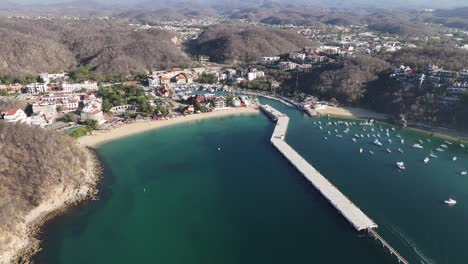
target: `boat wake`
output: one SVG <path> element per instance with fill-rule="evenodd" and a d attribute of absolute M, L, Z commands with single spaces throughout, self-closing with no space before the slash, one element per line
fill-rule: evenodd
<path fill-rule="evenodd" d="M 390 226 L 389 229 L 393 235 L 394 235 L 406 245 L 412 249 L 418 257 L 421 264 L 432 264 L 436 263 L 435 261 L 424 254 L 421 249 L 417 247 L 416 243 L 413 241 L 405 234 L 401 230 L 394 226 Z"/>

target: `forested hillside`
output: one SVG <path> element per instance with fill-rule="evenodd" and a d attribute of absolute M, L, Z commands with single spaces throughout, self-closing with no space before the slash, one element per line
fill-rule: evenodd
<path fill-rule="evenodd" d="M 173 41 L 175 35 L 167 31 L 151 29 L 138 31 L 124 23 L 114 20 L 99 20 L 95 19 L 85 20 L 33 20 L 0 18 L 0 71 L 0 75 L 20 77 L 46 71 L 51 72 L 68 69 L 73 67 L 91 65 L 96 72 L 109 77 L 118 77 L 136 73 L 155 68 L 176 66 L 190 63 L 189 59 L 177 46 Z"/>
<path fill-rule="evenodd" d="M 192 43 L 190 48 L 193 54 L 208 55 L 214 61 L 223 63 L 240 62 L 250 62 L 257 61 L 263 56 L 270 56 L 277 55 L 299 50 L 306 46 L 314 45 L 313 42 L 292 31 L 279 30 L 236 23 L 230 23 L 228 24 L 221 24 L 207 28 L 194 43 Z"/>

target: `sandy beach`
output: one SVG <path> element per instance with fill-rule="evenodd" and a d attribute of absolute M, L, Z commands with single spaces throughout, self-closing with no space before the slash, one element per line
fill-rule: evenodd
<path fill-rule="evenodd" d="M 356 118 L 369 118 L 381 120 L 386 120 L 388 117 L 388 115 L 379 113 L 369 110 L 363 108 L 349 107 L 338 107 L 328 106 L 324 109 L 317 110 L 318 113 L 322 115 L 327 115 L 339 117 Z"/>
<path fill-rule="evenodd" d="M 242 114 L 254 114 L 260 112 L 256 109 L 251 108 L 245 107 L 247 108 L 232 108 L 206 113 L 189 115 L 165 120 L 160 120 L 140 122 L 128 124 L 105 132 L 94 132 L 95 134 L 82 137 L 77 140 L 78 143 L 85 146 L 94 147 L 106 142 L 136 134 L 168 126 L 205 119 L 224 116 Z"/>

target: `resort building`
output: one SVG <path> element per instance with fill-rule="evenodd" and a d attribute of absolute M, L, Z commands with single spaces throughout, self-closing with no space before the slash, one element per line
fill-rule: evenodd
<path fill-rule="evenodd" d="M 222 109 L 226 108 L 226 101 L 224 97 L 216 97 L 214 101 L 214 108 L 217 109 Z"/>
<path fill-rule="evenodd" d="M 15 122 L 13 123 L 20 122 L 26 122 L 27 117 L 26 113 L 22 110 L 18 108 L 14 108 L 7 110 L 8 111 L 2 113 L 3 119 L 7 122 Z"/>
<path fill-rule="evenodd" d="M 31 94 L 35 94 L 44 93 L 48 91 L 48 89 L 47 84 L 43 83 L 31 83 L 33 84 L 29 84 L 25 87 L 26 93 Z"/>
<path fill-rule="evenodd" d="M 86 81 L 82 83 L 68 83 L 64 82 L 62 85 L 62 90 L 65 92 L 73 92 L 78 91 L 83 89 L 87 91 L 97 91 L 98 89 L 98 87 L 97 82 L 92 82 Z"/>

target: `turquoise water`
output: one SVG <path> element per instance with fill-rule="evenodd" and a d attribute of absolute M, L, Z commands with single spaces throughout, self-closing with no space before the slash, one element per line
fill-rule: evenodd
<path fill-rule="evenodd" d="M 36 263 L 355 263 L 396 263 L 395 259 L 376 242 L 364 234 L 358 234 L 268 142 L 275 124 L 261 114 L 255 115 L 225 117 L 168 127 L 112 142 L 102 146 L 97 150 L 105 165 L 105 178 L 101 188 L 101 199 L 90 203 L 59 218 L 49 225 L 44 236 L 44 250 L 36 259 Z M 359 127 L 350 127 L 351 131 L 340 138 L 327 134 L 326 130 L 344 130 L 344 126 L 320 129 L 312 122 L 320 120 L 327 123 L 327 118 L 311 118 L 276 101 L 263 100 L 290 116 L 291 120 L 286 140 L 379 225 L 378 232 L 412 263 L 465 263 L 468 259 L 468 253 L 465 249 L 468 244 L 468 177 L 459 176 L 459 171 L 468 170 L 468 153 L 454 143 L 445 153 L 434 152 L 440 157 L 425 164 L 421 161 L 429 152 L 429 147 L 436 148 L 443 141 L 432 138 L 430 143 L 420 135 L 405 131 L 393 132 L 392 154 L 371 144 L 373 139 L 361 139 L 355 144 L 350 138 L 356 133 L 368 134 Z M 425 148 L 421 150 L 409 147 L 419 139 L 423 139 Z M 407 169 L 403 172 L 397 171 L 395 161 L 405 161 Z M 460 202 L 452 207 L 446 206 L 442 201 L 450 197 Z M 405 138 L 406 143 L 403 147 L 394 136 L 397 132 Z M 406 153 L 399 154 L 395 148 L 402 148 Z M 359 147 L 365 148 L 364 154 L 359 154 Z M 384 145 L 389 145 L 386 139 L 380 139 Z M 373 150 L 376 155 L 370 155 L 367 150 Z M 458 161 L 450 161 L 455 154 Z"/>

